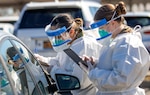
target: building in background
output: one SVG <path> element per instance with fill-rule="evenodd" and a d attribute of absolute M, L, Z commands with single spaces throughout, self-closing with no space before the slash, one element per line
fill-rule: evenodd
<path fill-rule="evenodd" d="M 23 6 L 27 3 L 32 1 L 33 2 L 41 2 L 52 1 L 50 2 L 57 1 L 70 1 L 68 0 L 0 0 L 0 8 L 1 8 L 0 12 L 0 16 L 4 15 L 2 16 L 8 15 L 6 16 L 11 15 L 19 15 L 19 13 Z M 126 3 L 128 11 L 150 11 L 150 1 L 148 0 L 122 0 Z M 102 4 L 108 3 L 112 3 L 115 4 L 121 0 L 87 0 L 90 1 L 95 1 Z M 69 0 L 72 1 L 78 1 L 76 0 Z M 77 0 L 79 1 L 81 0 Z"/>
<path fill-rule="evenodd" d="M 126 4 L 129 12 L 130 11 L 150 11 L 150 1 L 148 0 L 101 0 L 101 2 L 102 4 L 107 3 L 111 3 L 115 4 L 120 1 L 124 1 Z"/>

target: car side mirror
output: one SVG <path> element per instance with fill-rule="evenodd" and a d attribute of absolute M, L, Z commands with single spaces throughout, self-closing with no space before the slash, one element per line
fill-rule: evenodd
<path fill-rule="evenodd" d="M 56 81 L 57 86 L 60 91 L 63 91 L 66 90 L 64 91 L 69 90 L 75 90 L 80 88 L 80 83 L 78 78 L 74 76 L 70 75 L 62 74 L 55 74 L 56 78 L 57 83 Z"/>

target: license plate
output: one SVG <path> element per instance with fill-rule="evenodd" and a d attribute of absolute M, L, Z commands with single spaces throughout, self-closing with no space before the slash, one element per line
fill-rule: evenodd
<path fill-rule="evenodd" d="M 50 42 L 51 41 L 44 41 L 43 44 L 43 48 L 52 48 L 52 46 Z"/>

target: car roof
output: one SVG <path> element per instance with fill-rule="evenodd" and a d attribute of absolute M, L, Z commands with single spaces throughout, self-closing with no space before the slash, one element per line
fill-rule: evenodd
<path fill-rule="evenodd" d="M 0 21 L 17 21 L 19 18 L 19 16 L 0 16 Z"/>
<path fill-rule="evenodd" d="M 41 9 L 43 6 L 43 8 L 50 7 L 57 7 L 55 6 L 60 7 L 75 7 L 73 6 L 80 7 L 81 5 L 88 6 L 96 6 L 100 7 L 100 3 L 95 2 L 91 1 L 61 1 L 57 2 L 31 2 L 27 4 L 26 3 L 26 7 L 28 7 L 28 9 L 33 8 L 31 9 L 36 8 L 34 9 L 39 8 Z"/>
<path fill-rule="evenodd" d="M 11 36 L 16 37 L 10 33 L 4 32 L 5 31 L 0 31 L 0 42 L 1 40 L 2 39 L 6 36 Z"/>
<path fill-rule="evenodd" d="M 139 17 L 150 17 L 150 12 L 126 12 L 128 13 L 124 16 L 127 17 L 136 17 L 134 16 Z"/>

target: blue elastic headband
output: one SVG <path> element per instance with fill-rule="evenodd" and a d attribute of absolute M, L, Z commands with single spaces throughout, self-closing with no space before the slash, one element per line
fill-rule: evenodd
<path fill-rule="evenodd" d="M 56 29 L 57 30 L 50 30 L 46 31 L 46 34 L 49 36 L 57 36 L 66 31 L 67 31 L 67 29 L 64 25 L 64 27 Z"/>
<path fill-rule="evenodd" d="M 103 19 L 98 21 L 90 25 L 91 29 L 94 29 L 104 25 L 107 24 L 107 20 L 105 18 Z"/>
<path fill-rule="evenodd" d="M 17 54 L 13 57 L 13 61 L 17 61 L 20 57 L 19 54 Z"/>
<path fill-rule="evenodd" d="M 15 56 L 13 56 L 13 61 L 17 61 L 20 57 L 19 54 L 15 54 Z M 18 49 L 20 50 L 21 54 L 23 54 L 23 52 L 22 48 Z"/>

